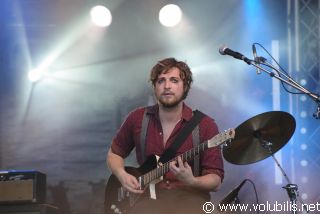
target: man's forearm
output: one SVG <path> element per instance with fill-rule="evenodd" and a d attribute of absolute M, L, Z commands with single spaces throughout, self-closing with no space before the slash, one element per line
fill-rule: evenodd
<path fill-rule="evenodd" d="M 220 176 L 219 176 L 215 174 L 207 174 L 207 175 L 196 177 L 195 176 L 193 180 L 190 184 L 190 186 L 195 188 L 210 191 L 217 191 L 219 188 L 221 184 L 221 180 Z"/>
<path fill-rule="evenodd" d="M 118 155 L 112 152 L 111 147 L 108 152 L 107 159 L 107 165 L 111 171 L 116 177 L 120 176 L 120 174 L 124 171 L 124 159 Z"/>

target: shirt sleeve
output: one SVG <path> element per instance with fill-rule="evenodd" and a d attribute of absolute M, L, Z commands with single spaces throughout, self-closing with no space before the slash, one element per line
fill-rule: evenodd
<path fill-rule="evenodd" d="M 212 174 L 216 174 L 220 177 L 222 181 L 224 177 L 224 169 L 223 160 L 221 152 L 221 148 L 220 146 L 216 146 L 208 149 L 201 154 L 201 175 Z M 218 127 L 214 120 L 207 116 L 201 121 L 200 126 L 200 141 L 203 142 L 207 140 L 209 140 L 219 133 Z"/>
<path fill-rule="evenodd" d="M 133 136 L 135 120 L 136 120 L 136 114 L 135 112 L 131 112 L 127 117 L 120 127 L 112 141 L 111 148 L 113 153 L 114 153 L 122 157 L 122 158 L 126 158 L 130 153 L 133 149 L 135 145 Z"/>

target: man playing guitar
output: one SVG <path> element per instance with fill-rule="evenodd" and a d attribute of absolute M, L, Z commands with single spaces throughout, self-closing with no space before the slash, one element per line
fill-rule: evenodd
<path fill-rule="evenodd" d="M 146 190 L 141 184 L 141 180 L 127 171 L 124 165 L 124 160 L 135 147 L 138 164 L 142 165 L 147 157 L 154 155 L 161 156 L 166 149 L 170 147 L 178 133 L 192 117 L 193 113 L 192 109 L 185 104 L 184 101 L 188 94 L 192 81 L 192 72 L 186 63 L 177 60 L 173 58 L 167 58 L 158 62 L 152 69 L 150 75 L 150 80 L 154 90 L 154 94 L 157 104 L 153 106 L 143 107 L 136 109 L 129 114 L 113 139 L 112 143 L 107 155 L 107 164 L 110 170 L 120 183 L 123 189 L 127 192 L 141 196 L 127 212 L 131 214 L 152 213 L 160 214 L 169 213 L 193 214 L 198 213 L 203 213 L 202 206 L 206 201 L 210 201 L 210 191 L 217 191 L 223 179 L 224 174 L 222 157 L 220 147 L 209 148 L 202 152 L 198 162 L 192 161 L 187 162 L 181 155 L 194 147 L 194 142 L 193 135 L 190 134 L 176 152 L 174 160 L 169 162 L 168 169 L 159 182 L 155 184 L 154 188 Z M 218 134 L 218 128 L 213 119 L 205 114 L 198 125 L 198 131 L 199 143 L 205 142 Z M 143 118 L 148 117 L 145 136 L 143 136 Z"/>

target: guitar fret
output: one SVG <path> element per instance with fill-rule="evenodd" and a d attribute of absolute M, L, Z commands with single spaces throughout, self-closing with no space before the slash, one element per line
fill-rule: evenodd
<path fill-rule="evenodd" d="M 145 186 L 148 182 L 149 184 L 148 174 L 145 174 L 144 179 L 145 182 L 144 183 Z"/>
<path fill-rule="evenodd" d="M 154 168 L 153 173 L 154 179 L 157 178 L 157 170 L 155 169 Z"/>

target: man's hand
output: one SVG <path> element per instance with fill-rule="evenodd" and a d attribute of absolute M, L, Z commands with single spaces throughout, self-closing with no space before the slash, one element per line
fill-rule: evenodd
<path fill-rule="evenodd" d="M 117 177 L 124 188 L 128 191 L 134 193 L 142 193 L 145 191 L 141 190 L 140 185 L 137 179 L 136 178 L 125 171 L 123 169 L 123 171 L 119 173 Z"/>
<path fill-rule="evenodd" d="M 196 182 L 196 178 L 193 175 L 192 170 L 189 164 L 186 162 L 183 163 L 181 158 L 180 155 L 177 159 L 177 161 L 174 161 L 170 162 L 169 167 L 170 171 L 174 174 L 176 178 L 182 182 L 187 185 L 192 185 Z"/>

